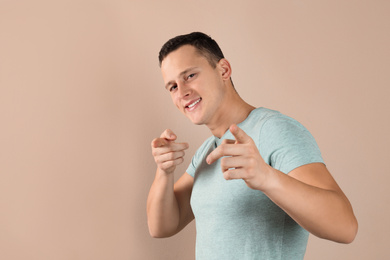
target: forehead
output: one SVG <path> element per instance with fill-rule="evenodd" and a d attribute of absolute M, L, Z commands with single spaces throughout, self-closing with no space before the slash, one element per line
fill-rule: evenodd
<path fill-rule="evenodd" d="M 176 76 L 186 69 L 194 67 L 203 67 L 209 64 L 208 63 L 207 59 L 198 52 L 196 48 L 190 45 L 184 45 L 167 55 L 161 64 L 161 69 L 164 79 L 169 76 L 169 77 Z"/>

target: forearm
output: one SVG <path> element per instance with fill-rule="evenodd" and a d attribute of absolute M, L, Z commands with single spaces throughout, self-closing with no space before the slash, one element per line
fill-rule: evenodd
<path fill-rule="evenodd" d="M 165 174 L 159 170 L 157 170 L 155 178 L 150 190 L 147 202 L 147 211 L 149 231 L 152 237 L 166 237 L 174 235 L 177 231 L 178 226 L 179 222 L 179 210 L 177 201 L 174 192 L 174 180 L 173 173 L 169 174 Z"/>
<path fill-rule="evenodd" d="M 279 171 L 275 170 L 270 187 L 264 193 L 276 204 L 280 207 L 299 224 L 311 233 L 319 237 L 342 243 L 348 243 L 352 242 L 356 234 L 357 228 L 357 222 L 350 203 L 341 190 L 327 190 L 304 183 Z"/>

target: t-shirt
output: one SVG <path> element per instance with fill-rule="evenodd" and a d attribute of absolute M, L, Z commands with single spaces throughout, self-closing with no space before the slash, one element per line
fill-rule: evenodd
<path fill-rule="evenodd" d="M 186 172 L 195 178 L 191 198 L 191 206 L 195 217 L 196 227 L 196 259 L 201 260 L 221 259 L 225 260 L 232 259 L 244 260 L 249 259 L 274 259 L 287 260 L 303 259 L 305 252 L 309 233 L 300 226 L 261 191 L 250 189 L 242 179 L 234 180 L 224 180 L 220 163 L 220 159 L 209 166 L 205 160 L 208 154 L 214 150 L 225 139 L 235 139 L 228 129 L 222 138 L 210 137 L 202 144 L 193 157 Z M 253 139 L 266 163 L 286 174 L 298 167 L 306 164 L 318 162 L 323 163 L 320 151 L 314 139 L 307 129 L 295 120 L 276 111 L 264 108 L 258 108 L 252 111 L 247 118 L 237 126 L 242 129 Z"/>

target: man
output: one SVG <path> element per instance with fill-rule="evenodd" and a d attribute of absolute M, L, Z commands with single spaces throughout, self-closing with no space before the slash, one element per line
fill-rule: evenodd
<path fill-rule="evenodd" d="M 233 85 L 231 78 L 232 68 L 215 41 L 203 33 L 193 33 L 173 38 L 162 47 L 159 58 L 164 83 L 178 109 L 195 124 L 204 124 L 209 128 L 212 134 L 196 152 L 189 167 L 175 184 L 173 176 L 176 166 L 183 162 L 184 152 L 188 147 L 188 143 L 177 143 L 175 134 L 169 128 L 151 143 L 153 155 L 157 165 L 157 172 L 148 197 L 147 206 L 148 222 L 150 233 L 153 237 L 166 237 L 175 235 L 195 218 L 197 231 L 196 246 L 196 259 L 303 259 L 309 232 L 319 237 L 342 243 L 351 243 L 357 234 L 357 222 L 350 203 L 325 166 L 315 140 L 305 128 L 296 121 L 278 112 L 264 108 L 255 108 L 240 98 Z"/>

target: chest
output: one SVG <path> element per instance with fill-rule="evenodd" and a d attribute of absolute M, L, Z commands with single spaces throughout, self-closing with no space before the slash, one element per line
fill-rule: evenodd
<path fill-rule="evenodd" d="M 281 209 L 277 206 L 261 191 L 250 189 L 242 179 L 236 180 L 224 180 L 220 164 L 220 159 L 211 165 L 202 162 L 195 176 L 193 189 L 191 199 L 191 206 L 197 221 L 203 221 L 212 222 L 221 220 L 225 221 L 234 222 L 238 219 L 242 220 L 247 219 L 252 221 L 264 223 L 267 222 L 274 222 L 281 214 Z"/>

